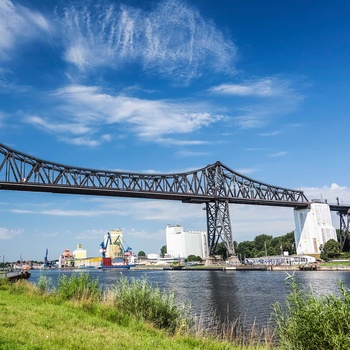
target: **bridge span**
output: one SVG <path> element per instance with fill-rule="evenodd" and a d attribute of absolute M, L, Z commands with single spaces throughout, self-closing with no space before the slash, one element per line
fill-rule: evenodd
<path fill-rule="evenodd" d="M 183 173 L 159 174 L 132 173 L 92 169 L 70 166 L 40 159 L 0 144 L 0 190 L 10 190 L 104 196 L 126 197 L 180 201 L 184 203 L 204 204 L 206 208 L 209 256 L 212 256 L 219 240 L 223 240 L 230 254 L 235 256 L 229 212 L 229 203 L 242 204 L 289 207 L 302 209 L 308 207 L 311 202 L 306 198 L 303 191 L 274 186 L 253 180 L 234 171 L 220 162 L 208 165 L 202 168 Z"/>

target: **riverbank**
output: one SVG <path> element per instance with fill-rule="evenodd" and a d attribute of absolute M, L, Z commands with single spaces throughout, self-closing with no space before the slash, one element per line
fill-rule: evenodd
<path fill-rule="evenodd" d="M 7 286 L 2 285 L 0 289 L 0 298 L 2 306 L 2 315 L 0 319 L 0 326 L 2 330 L 0 334 L 0 348 L 5 350 L 34 349 L 74 349 L 95 350 L 114 349 L 185 350 L 193 349 L 214 350 L 236 350 L 241 349 L 252 350 L 272 349 L 264 346 L 239 347 L 227 342 L 187 335 L 179 329 L 173 336 L 163 330 L 154 328 L 149 322 L 143 322 L 138 318 L 122 310 L 113 310 L 112 306 L 107 304 L 93 303 L 86 299 L 79 301 L 64 301 L 48 294 L 38 295 L 38 290 L 32 285 L 25 281 L 21 281 Z"/>
<path fill-rule="evenodd" d="M 243 271 L 307 271 L 311 270 L 316 271 L 350 271 L 350 266 L 344 266 L 340 265 L 336 266 L 323 266 L 314 264 L 314 265 L 274 265 L 244 265 L 230 266 L 226 265 L 206 266 L 196 266 L 177 268 L 172 269 L 167 266 L 142 266 L 132 267 L 132 270 L 146 270 L 144 271 L 153 270 L 183 271 Z"/>

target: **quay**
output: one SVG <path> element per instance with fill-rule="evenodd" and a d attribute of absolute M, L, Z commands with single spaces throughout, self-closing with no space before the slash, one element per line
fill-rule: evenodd
<path fill-rule="evenodd" d="M 10 281 L 11 282 L 15 282 L 21 279 L 28 279 L 31 275 L 31 273 L 25 270 L 26 271 L 22 271 L 22 270 L 20 271 L 11 271 L 0 273 L 0 279 L 6 279 Z"/>

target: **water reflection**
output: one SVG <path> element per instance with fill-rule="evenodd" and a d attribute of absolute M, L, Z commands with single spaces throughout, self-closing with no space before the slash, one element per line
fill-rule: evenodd
<path fill-rule="evenodd" d="M 203 271 L 173 271 L 153 270 L 149 271 L 135 270 L 118 271 L 114 270 L 93 270 L 88 272 L 94 278 L 98 278 L 100 285 L 109 286 L 117 282 L 121 276 L 138 279 L 146 276 L 148 281 L 163 290 L 174 290 L 178 302 L 187 302 L 191 304 L 194 313 L 203 315 L 212 316 L 213 310 L 223 320 L 234 321 L 239 318 L 248 326 L 255 322 L 260 326 L 265 326 L 269 324 L 272 310 L 271 305 L 277 301 L 284 302 L 289 292 L 285 279 L 288 275 L 282 271 Z M 298 283 L 306 289 L 311 289 L 317 294 L 337 294 L 339 289 L 339 281 L 343 280 L 346 287 L 350 288 L 350 272 L 334 271 L 296 271 L 294 275 Z M 37 283 L 41 274 L 51 278 L 56 285 L 59 274 L 81 273 L 79 270 L 32 270 L 32 275 L 29 281 Z"/>

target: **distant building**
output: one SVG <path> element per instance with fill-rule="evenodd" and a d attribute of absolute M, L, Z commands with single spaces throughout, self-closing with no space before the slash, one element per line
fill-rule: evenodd
<path fill-rule="evenodd" d="M 82 249 L 82 245 L 80 244 L 78 244 L 77 247 L 77 249 L 73 251 L 74 260 L 75 259 L 85 259 L 87 256 L 87 251 L 84 249 Z"/>
<path fill-rule="evenodd" d="M 70 267 L 74 266 L 74 257 L 73 255 L 67 247 L 61 255 L 59 259 L 59 267 L 62 268 L 66 267 Z"/>
<path fill-rule="evenodd" d="M 190 255 L 200 256 L 203 260 L 206 258 L 208 253 L 207 244 L 207 235 L 206 231 L 185 231 L 183 227 L 179 225 L 167 225 L 166 230 L 166 236 L 167 254 L 173 257 L 183 259 L 187 258 Z"/>
<path fill-rule="evenodd" d="M 123 256 L 122 252 L 122 248 L 121 245 L 123 241 L 122 240 L 122 230 L 110 230 L 109 232 L 110 238 L 110 242 L 108 242 L 105 254 L 106 257 L 109 257 L 113 259 L 117 257 Z M 108 234 L 104 236 L 104 241 L 107 242 L 108 238 Z"/>
<path fill-rule="evenodd" d="M 337 236 L 335 228 L 332 225 L 332 223 L 329 205 L 325 203 L 312 203 L 308 209 L 295 209 L 294 211 L 295 223 L 296 227 L 294 232 L 295 238 L 296 250 L 298 255 L 309 254 L 320 254 L 320 246 L 325 244 L 328 240 L 333 239 L 337 241 Z"/>

